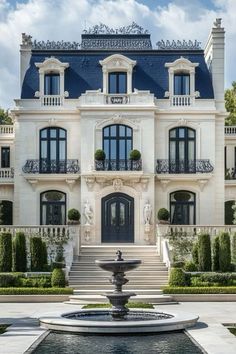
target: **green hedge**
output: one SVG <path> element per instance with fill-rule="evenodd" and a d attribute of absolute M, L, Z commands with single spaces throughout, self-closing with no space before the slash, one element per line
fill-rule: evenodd
<path fill-rule="evenodd" d="M 235 232 L 232 236 L 232 250 L 231 248 L 232 254 L 232 261 L 235 265 L 236 263 L 236 234 Z"/>
<path fill-rule="evenodd" d="M 219 243 L 219 236 L 216 236 L 213 242 L 212 253 L 212 270 L 214 271 L 218 271 L 220 270 L 219 259 L 220 248 Z"/>
<path fill-rule="evenodd" d="M 73 294 L 73 289 L 71 288 L 0 288 L 0 295 L 45 295 L 56 294 L 60 295 L 65 294 Z"/>
<path fill-rule="evenodd" d="M 52 273 L 51 282 L 52 287 L 60 287 L 64 288 L 66 284 L 65 275 L 65 274 L 63 270 L 59 268 L 55 268 Z"/>
<path fill-rule="evenodd" d="M 185 286 L 186 284 L 186 276 L 184 272 L 181 268 L 175 268 L 171 269 L 169 277 L 169 285 L 172 286 Z"/>
<path fill-rule="evenodd" d="M 5 232 L 4 232 L 0 234 L 0 272 L 11 272 L 12 270 L 12 237 L 11 233 Z"/>
<path fill-rule="evenodd" d="M 232 287 L 166 287 L 162 289 L 164 294 L 236 294 L 236 286 Z"/>
<path fill-rule="evenodd" d="M 211 248 L 210 235 L 208 234 L 200 234 L 198 240 L 198 261 L 199 265 L 198 266 L 200 271 L 211 271 L 212 266 L 211 265 Z"/>
<path fill-rule="evenodd" d="M 43 271 L 44 269 L 45 263 L 45 250 L 41 237 L 33 237 L 31 239 L 30 237 L 30 242 L 31 262 L 31 270 L 34 271 Z"/>
<path fill-rule="evenodd" d="M 19 286 L 20 284 L 20 279 L 24 277 L 24 273 L 0 273 L 0 288 L 3 287 L 10 287 Z"/>
<path fill-rule="evenodd" d="M 18 272 L 25 272 L 27 269 L 27 262 L 26 245 L 26 241 L 25 236 L 23 232 L 18 232 L 13 240 L 13 271 Z"/>
<path fill-rule="evenodd" d="M 199 262 L 198 257 L 198 249 L 199 247 L 198 242 L 195 242 L 192 249 L 192 258 L 194 263 L 198 266 Z"/>
<path fill-rule="evenodd" d="M 222 232 L 224 233 L 220 234 L 219 241 L 219 268 L 222 272 L 226 272 L 231 270 L 231 254 L 230 237 L 228 233 L 226 232 Z"/>

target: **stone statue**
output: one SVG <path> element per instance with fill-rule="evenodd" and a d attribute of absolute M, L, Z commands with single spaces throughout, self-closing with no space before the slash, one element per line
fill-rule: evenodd
<path fill-rule="evenodd" d="M 93 213 L 92 209 L 91 208 L 90 204 L 88 200 L 87 199 L 84 205 L 84 213 L 86 221 L 85 225 L 92 225 Z"/>
<path fill-rule="evenodd" d="M 150 225 L 151 218 L 152 214 L 152 207 L 150 203 L 149 204 L 149 200 L 147 200 L 144 206 L 143 210 L 144 224 L 146 225 Z"/>

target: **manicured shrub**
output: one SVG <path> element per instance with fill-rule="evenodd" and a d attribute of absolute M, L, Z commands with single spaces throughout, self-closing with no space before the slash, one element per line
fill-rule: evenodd
<path fill-rule="evenodd" d="M 27 260 L 26 247 L 26 243 L 25 236 L 23 232 L 18 232 L 13 240 L 13 271 L 18 272 L 25 272 L 27 269 Z"/>
<path fill-rule="evenodd" d="M 19 286 L 21 287 L 36 288 L 38 287 L 41 288 L 47 288 L 51 287 L 51 276 L 40 276 L 42 277 L 38 277 L 22 278 L 21 277 L 20 282 Z"/>
<path fill-rule="evenodd" d="M 198 269 L 197 265 L 193 262 L 191 261 L 187 261 L 184 265 L 184 270 L 188 272 L 196 272 Z"/>
<path fill-rule="evenodd" d="M 185 264 L 185 262 L 183 261 L 178 261 L 171 263 L 171 267 L 174 268 L 183 268 Z"/>
<path fill-rule="evenodd" d="M 66 283 L 64 270 L 57 268 L 53 270 L 51 279 L 51 283 L 52 287 L 65 287 Z"/>
<path fill-rule="evenodd" d="M 170 216 L 169 211 L 165 208 L 160 208 L 157 215 L 158 219 L 158 220 L 167 221 L 168 221 Z"/>
<path fill-rule="evenodd" d="M 0 287 L 10 287 L 19 286 L 20 284 L 20 278 L 21 280 L 24 276 L 24 273 L 0 273 Z"/>
<path fill-rule="evenodd" d="M 212 265 L 211 258 L 211 248 L 210 235 L 208 234 L 200 234 L 198 240 L 198 261 L 199 265 L 198 266 L 200 271 L 211 271 L 211 263 Z"/>
<path fill-rule="evenodd" d="M 0 295 L 51 295 L 55 294 L 59 295 L 68 294 L 73 294 L 73 289 L 71 288 L 0 288 Z"/>
<path fill-rule="evenodd" d="M 225 233 L 220 234 L 219 241 L 219 267 L 220 271 L 225 272 L 230 271 L 231 269 L 231 255 L 230 238 L 229 234 L 227 232 L 223 232 Z"/>
<path fill-rule="evenodd" d="M 105 152 L 103 152 L 105 151 L 101 149 L 97 149 L 94 155 L 95 160 L 96 160 L 100 161 L 105 160 L 106 156 Z"/>
<path fill-rule="evenodd" d="M 48 261 L 47 248 L 46 244 L 43 240 L 42 243 L 42 256 L 43 270 L 46 271 L 48 270 Z"/>
<path fill-rule="evenodd" d="M 80 213 L 77 209 L 73 208 L 69 210 L 68 213 L 68 220 L 71 221 L 78 222 L 80 221 L 80 217 L 81 217 Z"/>
<path fill-rule="evenodd" d="M 0 272 L 11 272 L 12 270 L 12 237 L 11 233 L 5 232 L 4 232 L 0 234 Z"/>
<path fill-rule="evenodd" d="M 181 268 L 175 268 L 171 269 L 169 277 L 169 285 L 172 286 L 185 286 L 186 284 L 186 276 L 184 272 Z"/>
<path fill-rule="evenodd" d="M 236 286 L 232 287 L 166 287 L 163 289 L 162 289 L 164 294 L 236 294 Z"/>
<path fill-rule="evenodd" d="M 220 268 L 219 263 L 219 236 L 216 236 L 213 242 L 212 253 L 212 270 L 215 271 L 219 271 Z"/>
<path fill-rule="evenodd" d="M 141 154 L 139 150 L 133 149 L 135 150 L 131 150 L 129 156 L 130 159 L 133 160 L 139 160 L 141 158 Z"/>
<path fill-rule="evenodd" d="M 31 261 L 31 270 L 34 271 L 43 271 L 44 269 L 45 256 L 44 252 L 44 248 L 43 243 L 41 237 L 33 237 L 30 239 L 30 243 Z"/>
<path fill-rule="evenodd" d="M 194 263 L 198 266 L 199 262 L 198 257 L 198 246 L 199 248 L 198 242 L 195 242 L 192 248 L 192 258 Z"/>
<path fill-rule="evenodd" d="M 232 252 L 232 261 L 235 265 L 236 263 L 236 234 L 235 232 L 232 236 L 232 248 L 231 246 Z"/>

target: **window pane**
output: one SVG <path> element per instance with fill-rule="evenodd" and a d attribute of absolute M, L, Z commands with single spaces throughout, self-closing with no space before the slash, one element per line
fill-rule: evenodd
<path fill-rule="evenodd" d="M 170 144 L 170 160 L 175 160 L 176 158 L 176 143 L 175 141 L 171 141 Z"/>
<path fill-rule="evenodd" d="M 129 157 L 130 152 L 132 149 L 132 141 L 131 140 L 127 140 L 126 147 L 127 145 L 127 150 L 126 159 L 130 158 Z"/>
<path fill-rule="evenodd" d="M 105 127 L 107 128 L 104 128 L 103 133 L 105 137 L 108 137 L 109 135 L 109 127 Z"/>
<path fill-rule="evenodd" d="M 61 138 L 65 138 L 66 136 L 66 131 L 62 129 L 59 129 L 59 137 Z"/>
<path fill-rule="evenodd" d="M 56 154 L 57 156 L 56 151 L 56 141 L 52 140 L 54 141 L 50 141 L 50 159 L 52 160 L 56 160 Z"/>
<path fill-rule="evenodd" d="M 42 201 L 51 202 L 56 202 L 61 201 L 61 202 L 65 201 L 65 194 L 58 191 L 48 191 L 42 194 Z"/>
<path fill-rule="evenodd" d="M 50 129 L 50 137 L 52 138 L 56 138 L 56 129 Z"/>
<path fill-rule="evenodd" d="M 131 137 L 132 135 L 132 129 L 128 127 L 127 126 L 126 131 L 127 137 Z"/>
<path fill-rule="evenodd" d="M 43 129 L 42 131 L 41 129 L 41 138 L 47 138 L 47 132 L 48 130 L 47 129 Z"/>
<path fill-rule="evenodd" d="M 46 74 L 44 78 L 44 94 L 47 95 L 59 95 L 60 93 L 60 78 L 59 74 Z"/>
<path fill-rule="evenodd" d="M 119 157 L 120 159 L 124 159 L 126 158 L 125 145 L 125 140 L 120 140 L 119 143 Z"/>
<path fill-rule="evenodd" d="M 120 212 L 119 219 L 120 217 L 119 224 L 121 226 L 123 226 L 125 223 L 125 205 L 122 203 L 120 203 Z"/>
<path fill-rule="evenodd" d="M 118 73 L 118 79 L 119 77 L 118 86 L 118 93 L 121 93 L 122 94 L 127 92 L 126 83 L 127 79 L 126 81 L 126 73 Z"/>
<path fill-rule="evenodd" d="M 195 156 L 194 157 L 195 153 L 195 147 L 194 149 L 195 145 L 195 142 L 193 141 L 189 141 L 188 144 L 188 160 L 191 161 L 189 160 L 194 160 Z"/>
<path fill-rule="evenodd" d="M 41 141 L 41 158 L 43 159 L 47 158 L 47 141 L 43 140 L 45 141 Z"/>
<path fill-rule="evenodd" d="M 116 125 L 114 125 L 110 127 L 110 136 L 115 137 L 116 135 Z"/>
<path fill-rule="evenodd" d="M 177 95 L 181 95 L 181 76 L 179 75 L 174 75 L 174 94 Z"/>
<path fill-rule="evenodd" d="M 111 140 L 110 143 L 111 144 L 110 157 L 112 159 L 116 159 L 117 152 L 116 151 L 116 140 Z"/>
<path fill-rule="evenodd" d="M 182 160 L 183 161 L 185 157 L 185 145 L 184 141 L 180 141 L 179 144 L 179 160 Z"/>
<path fill-rule="evenodd" d="M 10 147 L 2 147 L 1 150 L 1 167 L 4 168 L 9 168 L 10 166 Z"/>
<path fill-rule="evenodd" d="M 175 138 L 176 136 L 176 129 L 174 129 L 170 131 L 170 138 Z"/>
<path fill-rule="evenodd" d="M 194 138 L 195 136 L 195 132 L 193 130 L 189 129 L 188 130 L 188 135 L 190 138 Z"/>
<path fill-rule="evenodd" d="M 182 76 L 182 94 L 185 95 L 189 95 L 190 91 L 189 93 L 190 85 L 190 79 L 189 75 L 186 75 Z"/>
<path fill-rule="evenodd" d="M 59 159 L 61 160 L 65 160 L 66 156 L 65 155 L 65 141 L 60 141 L 59 144 Z"/>
<path fill-rule="evenodd" d="M 125 126 L 122 126 L 122 124 L 119 128 L 119 135 L 123 137 L 125 137 Z"/>
<path fill-rule="evenodd" d="M 184 128 L 180 128 L 179 131 L 179 138 L 184 138 L 185 136 L 185 129 Z"/>
<path fill-rule="evenodd" d="M 189 205 L 189 223 L 190 225 L 194 225 L 195 224 L 194 217 L 194 205 Z"/>
<path fill-rule="evenodd" d="M 116 224 L 116 203 L 112 203 L 110 207 L 111 209 L 111 216 L 110 225 L 111 225 L 115 226 Z"/>
<path fill-rule="evenodd" d="M 112 94 L 113 93 L 118 93 L 116 92 L 117 88 L 116 90 L 117 84 L 117 78 L 116 73 L 110 73 L 109 76 L 109 88 L 108 92 Z"/>

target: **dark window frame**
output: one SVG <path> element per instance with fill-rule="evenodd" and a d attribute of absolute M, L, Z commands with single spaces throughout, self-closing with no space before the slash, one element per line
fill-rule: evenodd
<path fill-rule="evenodd" d="M 127 94 L 127 72 L 123 71 L 113 71 L 108 73 L 108 93 L 111 94 L 115 95 L 116 94 Z M 111 89 L 110 85 L 111 87 L 110 79 L 112 75 L 115 76 L 116 80 L 115 87 L 116 85 L 116 92 L 115 92 L 110 93 Z M 119 77 L 122 76 L 120 75 L 125 76 L 125 92 L 120 92 L 120 84 Z"/>
<path fill-rule="evenodd" d="M 66 224 L 67 212 L 67 194 L 64 192 L 57 190 L 47 190 L 45 191 L 40 193 L 40 225 L 46 225 L 48 224 L 43 224 L 43 205 L 45 205 L 47 206 L 51 204 L 56 205 L 64 205 L 65 207 L 65 222 L 61 224 L 55 224 L 58 225 L 64 225 Z M 62 202 L 58 201 L 43 201 L 42 199 L 44 194 L 49 192 L 57 192 L 63 194 L 65 198 L 65 201 Z M 47 216 L 46 214 L 46 218 L 47 220 Z"/>
<path fill-rule="evenodd" d="M 11 161 L 10 152 L 10 146 L 1 146 L 1 168 L 10 168 Z M 8 151 L 8 156 L 6 160 L 5 161 L 5 156 L 3 152 L 4 150 L 7 151 Z"/>
<path fill-rule="evenodd" d="M 64 173 L 66 173 L 67 157 L 67 133 L 66 129 L 59 127 L 48 127 L 41 129 L 39 135 L 39 169 L 40 173 L 60 173 L 60 161 L 64 161 L 65 165 L 64 166 Z M 56 172 L 52 171 L 51 164 L 52 159 L 51 158 L 51 146 L 50 142 L 52 141 L 56 141 Z M 44 168 L 43 163 L 41 143 L 42 141 L 46 141 L 47 142 L 47 146 L 46 171 Z M 65 159 L 61 160 L 60 159 L 60 143 L 61 141 L 65 141 Z M 52 130 L 56 130 L 56 136 L 55 138 L 50 136 L 51 129 Z M 60 130 L 64 131 L 65 133 L 65 137 L 60 137 Z M 43 137 L 42 135 L 45 130 L 47 132 L 47 136 Z"/>
<path fill-rule="evenodd" d="M 169 166 L 170 172 L 172 169 L 172 165 L 171 150 L 170 145 L 171 147 L 171 142 L 175 142 L 175 166 L 173 166 L 176 171 L 176 173 L 180 173 L 181 171 L 179 163 L 180 162 L 179 149 L 180 142 L 184 142 L 184 172 L 182 173 L 189 173 L 189 159 L 188 157 L 189 153 L 188 142 L 190 141 L 194 141 L 194 166 L 196 163 L 196 130 L 193 129 L 185 126 L 179 126 L 181 127 L 176 127 L 169 130 Z M 180 137 L 180 130 L 184 128 L 184 137 Z M 189 135 L 189 131 L 191 131 L 194 133 L 194 137 L 190 137 Z M 171 132 L 172 132 L 175 131 L 175 137 L 171 137 Z"/>
<path fill-rule="evenodd" d="M 44 95 L 60 95 L 60 78 L 60 74 L 58 73 L 55 72 L 51 73 L 46 73 L 44 76 Z M 57 77 L 58 79 L 58 86 L 59 90 L 58 90 L 59 92 L 55 93 L 53 91 L 53 77 Z M 47 92 L 46 87 L 46 81 L 48 77 L 49 79 L 49 89 L 47 93 L 46 90 Z"/>
<path fill-rule="evenodd" d="M 178 190 L 171 192 L 169 195 L 169 203 L 170 217 L 170 221 L 172 225 L 183 225 L 181 224 L 172 224 L 172 217 L 173 219 L 172 210 L 172 206 L 177 204 L 182 205 L 186 205 L 187 203 L 188 207 L 193 204 L 194 209 L 193 214 L 193 218 L 194 222 L 193 225 L 196 225 L 196 193 L 193 192 L 188 190 Z M 171 200 L 171 196 L 178 192 L 188 193 L 194 196 L 194 201 L 189 201 L 191 202 L 186 201 L 180 202 L 182 201 L 175 201 L 175 202 Z M 189 216 L 188 214 L 188 218 L 189 220 Z"/>
<path fill-rule="evenodd" d="M 174 86 L 173 84 L 174 91 L 174 95 L 180 96 L 181 95 L 190 95 L 190 74 L 188 73 L 175 73 L 174 76 Z M 180 93 L 178 92 L 176 92 L 176 85 L 175 81 L 176 77 L 180 77 L 181 79 L 181 86 Z M 188 93 L 184 93 L 185 89 L 184 80 L 185 77 L 188 77 L 189 80 L 188 85 Z"/>

